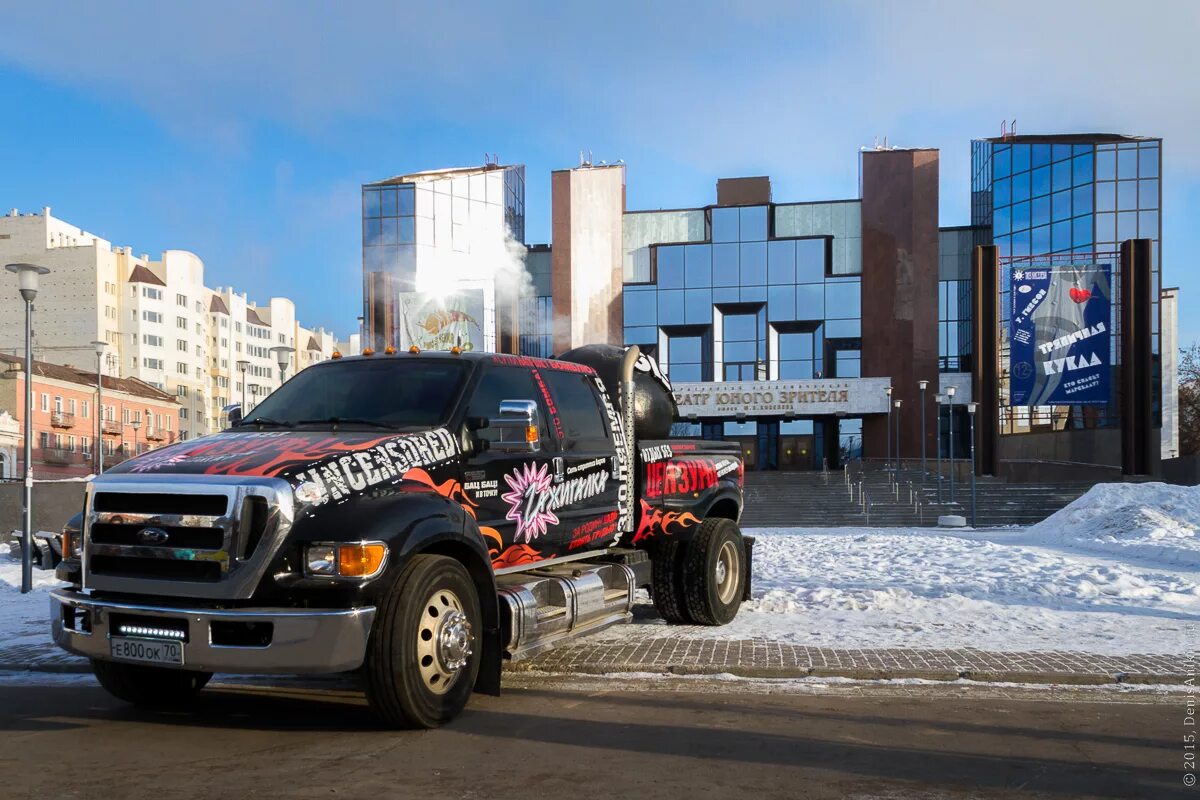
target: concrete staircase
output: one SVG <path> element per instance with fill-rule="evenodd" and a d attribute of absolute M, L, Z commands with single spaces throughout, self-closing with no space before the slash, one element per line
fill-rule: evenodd
<path fill-rule="evenodd" d="M 743 527 L 847 527 L 915 527 L 936 525 L 939 515 L 957 514 L 965 517 L 970 525 L 970 479 L 956 483 L 954 504 L 949 502 L 949 482 L 945 479 L 939 504 L 936 475 L 926 475 L 923 488 L 921 470 L 900 470 L 895 477 L 883 470 L 862 470 L 851 467 L 849 484 L 845 472 L 746 472 L 745 507 L 742 519 Z M 1091 488 L 1084 484 L 1036 485 L 1011 484 L 992 478 L 976 479 L 976 526 L 1031 525 L 1054 513 Z"/>

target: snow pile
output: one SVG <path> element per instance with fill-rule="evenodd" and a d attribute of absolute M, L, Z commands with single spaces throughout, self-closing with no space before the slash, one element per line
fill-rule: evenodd
<path fill-rule="evenodd" d="M 55 578 L 53 570 L 33 569 L 33 591 L 27 594 L 21 594 L 21 559 L 0 550 L 0 646 L 2 650 L 0 662 L 7 660 L 15 653 L 34 650 L 52 652 L 58 649 L 52 644 L 50 631 L 48 590 L 62 584 Z"/>
<path fill-rule="evenodd" d="M 1045 520 L 1029 528 L 1020 543 L 1107 555 L 1126 562 L 1135 561 L 1200 570 L 1200 487 L 1188 487 L 1157 483 L 1113 483 L 1096 485 L 1084 495 Z"/>
<path fill-rule="evenodd" d="M 1024 531 L 950 532 L 933 529 L 779 529 L 746 530 L 756 537 L 753 595 L 731 625 L 722 628 L 670 627 L 647 612 L 633 625 L 614 628 L 598 636 L 613 640 L 670 636 L 731 639 L 750 638 L 838 648 L 976 648 L 989 651 L 1068 650 L 1115 655 L 1142 653 L 1183 654 L 1193 645 L 1187 629 L 1200 621 L 1200 572 L 1120 563 L 1083 554 L 1017 543 Z"/>

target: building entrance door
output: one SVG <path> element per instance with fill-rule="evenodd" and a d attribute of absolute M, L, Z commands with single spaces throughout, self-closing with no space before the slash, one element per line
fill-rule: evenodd
<path fill-rule="evenodd" d="M 758 470 L 758 446 L 756 437 L 734 437 L 730 440 L 735 441 L 739 444 L 741 454 L 747 471 Z"/>
<path fill-rule="evenodd" d="M 785 436 L 779 438 L 779 465 L 781 470 L 810 470 L 815 469 L 815 456 L 814 451 L 815 437 L 811 435 Z"/>

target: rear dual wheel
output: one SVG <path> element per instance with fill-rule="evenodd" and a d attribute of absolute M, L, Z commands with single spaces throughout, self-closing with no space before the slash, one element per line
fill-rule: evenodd
<path fill-rule="evenodd" d="M 737 523 L 723 518 L 710 518 L 703 521 L 690 541 L 668 539 L 661 543 L 653 558 L 652 569 L 652 594 L 656 608 L 668 624 L 724 625 L 733 620 L 740 606 L 745 587 L 746 565 L 744 544 Z"/>

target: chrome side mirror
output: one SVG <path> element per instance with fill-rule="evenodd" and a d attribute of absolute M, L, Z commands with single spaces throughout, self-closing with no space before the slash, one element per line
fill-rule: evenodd
<path fill-rule="evenodd" d="M 499 439 L 490 443 L 490 448 L 504 452 L 525 453 L 537 452 L 541 449 L 540 440 L 539 414 L 536 402 L 529 400 L 504 400 L 500 403 L 498 416 L 489 420 L 488 428 L 499 430 Z"/>

